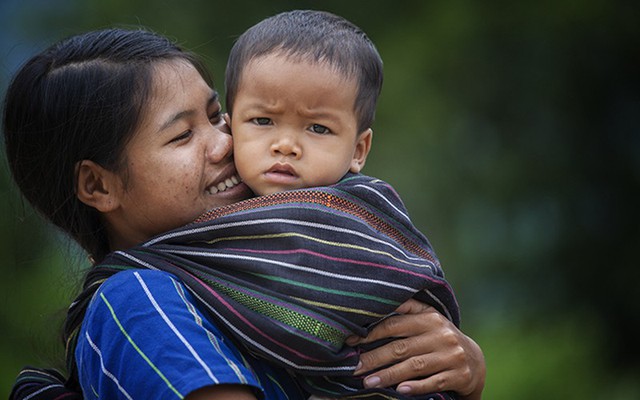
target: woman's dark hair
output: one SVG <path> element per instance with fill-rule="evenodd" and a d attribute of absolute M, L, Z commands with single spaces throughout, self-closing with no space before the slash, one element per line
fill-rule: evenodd
<path fill-rule="evenodd" d="M 377 100 L 381 91 L 383 80 L 383 65 L 380 55 L 372 42 L 362 30 L 342 17 L 324 11 L 304 10 L 295 10 L 278 14 L 264 20 L 253 26 L 240 36 L 231 50 L 226 69 L 226 108 L 230 115 L 233 110 L 233 105 L 244 69 L 250 61 L 265 55 L 281 53 L 294 59 L 320 63 L 326 63 L 347 78 L 355 78 L 357 85 L 357 94 L 354 106 L 358 122 L 358 132 L 362 132 L 371 126 L 374 119 Z"/>
<path fill-rule="evenodd" d="M 57 43 L 29 60 L 16 74 L 7 91 L 4 107 L 3 129 L 8 162 L 14 179 L 24 196 L 41 214 L 70 235 L 98 262 L 110 251 L 104 224 L 98 211 L 80 202 L 76 196 L 76 164 L 82 160 L 92 160 L 108 170 L 117 171 L 124 165 L 123 152 L 125 146 L 137 128 L 151 89 L 153 69 L 156 63 L 167 60 L 182 59 L 192 64 L 209 84 L 210 80 L 203 65 L 190 53 L 186 52 L 164 37 L 145 30 L 107 29 L 77 35 Z"/>

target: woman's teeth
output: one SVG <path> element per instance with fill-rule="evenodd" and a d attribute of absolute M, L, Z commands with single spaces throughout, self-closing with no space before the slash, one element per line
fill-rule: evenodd
<path fill-rule="evenodd" d="M 230 178 L 227 179 L 223 182 L 221 182 L 216 185 L 210 187 L 207 191 L 210 194 L 214 194 L 225 191 L 227 189 L 231 188 L 240 183 L 240 179 L 236 176 L 235 175 Z"/>

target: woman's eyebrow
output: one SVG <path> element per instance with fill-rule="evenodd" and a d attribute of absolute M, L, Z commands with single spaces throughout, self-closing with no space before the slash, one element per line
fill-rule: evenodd
<path fill-rule="evenodd" d="M 158 133 L 168 128 L 175 123 L 180 120 L 184 118 L 192 115 L 196 113 L 196 110 L 191 109 L 189 110 L 184 110 L 177 113 L 170 118 L 164 123 L 161 126 L 158 130 Z M 208 109 L 211 105 L 219 100 L 219 93 L 212 90 L 211 94 L 207 102 L 206 108 Z"/>
<path fill-rule="evenodd" d="M 210 105 L 219 101 L 219 94 L 217 91 L 213 90 L 207 104 L 208 106 L 212 106 Z"/>

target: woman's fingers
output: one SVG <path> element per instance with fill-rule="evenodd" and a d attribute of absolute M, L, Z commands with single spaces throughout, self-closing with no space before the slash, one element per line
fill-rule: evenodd
<path fill-rule="evenodd" d="M 384 345 L 362 353 L 360 357 L 360 363 L 355 374 L 360 374 L 383 367 L 388 366 L 389 364 L 402 362 L 413 356 L 420 355 L 433 355 L 435 343 L 427 337 L 416 337 L 412 336 L 407 338 L 398 338 Z M 406 376 L 405 380 L 412 376 Z"/>
<path fill-rule="evenodd" d="M 427 319 L 443 317 L 434 308 L 418 301 L 412 299 L 405 302 L 396 309 L 398 315 L 387 318 L 376 325 L 366 338 L 355 336 L 347 338 L 346 343 L 351 346 L 373 342 L 382 339 L 397 337 L 406 337 L 424 333 L 425 329 L 429 329 L 428 323 L 434 322 Z M 416 314 L 422 314 L 417 317 Z"/>
<path fill-rule="evenodd" d="M 394 363 L 405 360 L 413 356 L 422 355 L 428 356 L 437 350 L 442 351 L 443 347 L 456 346 L 458 333 L 454 325 L 434 310 L 425 312 L 418 320 L 414 316 L 406 315 L 401 315 L 388 318 L 379 325 L 365 338 L 361 339 L 359 343 L 369 343 L 381 339 L 393 337 L 399 338 L 384 345 L 361 354 L 359 367 L 356 373 L 360 373 L 376 369 Z"/>
<path fill-rule="evenodd" d="M 427 304 L 421 302 L 414 299 L 409 299 L 409 300 L 401 304 L 396 310 L 397 313 L 402 314 L 420 314 L 420 313 L 432 310 L 435 311 L 433 307 Z"/>
<path fill-rule="evenodd" d="M 388 367 L 375 372 L 364 379 L 364 383 L 366 387 L 383 387 L 392 386 L 415 378 L 430 376 L 446 368 L 446 366 L 438 353 L 430 353 L 425 355 L 413 356 Z"/>
<path fill-rule="evenodd" d="M 398 385 L 398 390 L 405 394 L 418 394 L 438 392 L 451 391 L 453 387 L 466 387 L 465 391 L 456 390 L 459 394 L 466 393 L 470 393 L 472 388 L 468 384 L 469 379 L 460 376 L 458 372 L 450 371 L 444 371 L 442 372 L 428 377 L 421 380 L 405 381 Z"/>
<path fill-rule="evenodd" d="M 396 339 L 384 345 L 361 354 L 360 361 L 356 374 L 364 374 L 368 371 L 378 370 L 364 378 L 365 387 L 384 387 L 397 386 L 397 390 L 407 394 L 421 394 L 440 391 L 455 391 L 462 395 L 465 400 L 479 399 L 484 386 L 485 372 L 484 357 L 480 348 L 473 340 L 469 338 L 434 308 L 416 301 L 409 301 L 402 304 L 396 311 L 403 314 L 389 317 L 374 328 L 366 338 L 350 338 L 349 344 L 368 343 L 381 339 L 396 337 Z"/>
<path fill-rule="evenodd" d="M 398 389 L 402 388 L 401 392 L 409 394 L 419 394 L 444 391 L 455 391 L 463 395 L 467 395 L 474 391 L 478 385 L 478 380 L 474 375 L 471 368 L 474 363 L 469 359 L 467 351 L 459 343 L 454 345 L 447 345 L 443 350 L 436 350 L 423 354 L 408 357 L 397 363 L 365 377 L 364 382 L 365 387 L 387 387 L 397 385 Z M 397 340 L 392 343 L 405 342 L 405 344 L 397 347 L 403 350 L 397 354 L 406 354 L 405 350 L 415 346 L 408 343 L 414 338 Z M 379 362 L 378 355 L 372 358 L 375 362 Z M 371 354 L 364 353 L 361 358 L 365 358 Z M 366 359 L 363 364 L 370 361 Z"/>

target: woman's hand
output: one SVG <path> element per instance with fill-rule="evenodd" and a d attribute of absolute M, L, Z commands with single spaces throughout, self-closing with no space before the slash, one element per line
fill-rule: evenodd
<path fill-rule="evenodd" d="M 414 300 L 409 300 L 398 307 L 397 312 L 404 315 L 393 316 L 387 319 L 373 329 L 367 338 L 350 337 L 347 343 L 351 345 L 369 343 L 380 339 L 392 337 L 402 337 L 385 345 L 362 354 L 356 374 L 361 374 L 394 363 L 390 366 L 365 377 L 364 381 L 365 387 L 386 387 L 398 384 L 397 390 L 403 394 L 412 395 L 454 390 L 466 400 L 479 400 L 484 386 L 486 368 L 483 353 L 479 346 L 470 338 L 465 335 L 452 323 L 432 307 Z"/>

